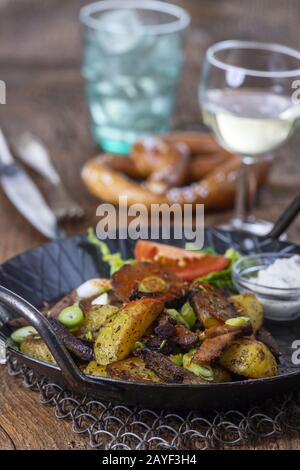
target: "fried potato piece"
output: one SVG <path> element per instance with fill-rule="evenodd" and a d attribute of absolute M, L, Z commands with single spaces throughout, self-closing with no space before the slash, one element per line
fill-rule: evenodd
<path fill-rule="evenodd" d="M 275 358 L 265 344 L 254 339 L 243 338 L 233 342 L 231 346 L 220 356 L 220 364 L 231 372 L 249 378 L 258 378 L 271 377 L 277 375 L 278 372 L 277 365 Z"/>
<path fill-rule="evenodd" d="M 47 346 L 45 342 L 40 338 L 34 338 L 34 336 L 29 336 L 21 343 L 20 348 L 21 352 L 42 361 L 51 363 L 55 364 L 56 362 L 53 356 Z"/>
<path fill-rule="evenodd" d="M 239 313 L 239 315 L 249 317 L 253 327 L 254 332 L 256 332 L 261 328 L 263 321 L 263 307 L 256 297 L 253 294 L 247 293 L 244 294 L 236 295 L 230 297 L 230 301 L 234 304 Z"/>
<path fill-rule="evenodd" d="M 115 316 L 106 323 L 104 327 L 99 330 L 94 346 L 94 352 L 96 360 L 99 365 L 105 365 L 126 358 L 133 348 L 135 342 L 141 338 L 147 329 L 163 310 L 164 303 L 157 299 L 143 298 L 138 300 L 127 303 Z"/>
<path fill-rule="evenodd" d="M 147 368 L 144 362 L 141 358 L 135 357 L 131 357 L 124 360 L 115 362 L 107 366 L 107 371 L 110 377 L 124 380 L 128 381 L 139 382 L 146 382 L 163 383 L 155 373 L 151 370 Z"/>
<path fill-rule="evenodd" d="M 90 375 L 103 377 L 107 377 L 109 376 L 106 369 L 107 366 L 99 365 L 98 365 L 96 361 L 92 360 L 94 361 L 89 362 L 89 363 L 83 371 L 84 374 Z"/>
<path fill-rule="evenodd" d="M 119 310 L 117 307 L 110 305 L 93 305 L 84 311 L 84 320 L 78 332 L 79 336 L 85 334 L 88 332 L 95 332 L 105 325 L 105 323 L 115 315 L 116 315 Z"/>
<path fill-rule="evenodd" d="M 225 369 L 222 367 L 218 365 L 213 365 L 212 367 L 211 365 L 213 372 L 213 378 L 212 382 L 215 383 L 231 382 L 232 380 L 230 373 Z"/>

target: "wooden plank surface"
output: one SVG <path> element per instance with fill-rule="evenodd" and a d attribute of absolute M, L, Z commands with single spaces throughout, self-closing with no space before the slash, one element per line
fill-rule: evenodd
<path fill-rule="evenodd" d="M 88 195 L 79 179 L 79 172 L 84 162 L 98 151 L 90 136 L 88 116 L 84 100 L 82 79 L 80 73 L 80 34 L 78 20 L 79 7 L 87 2 L 79 0 L 0 0 L 0 26 L 1 36 L 0 59 L 0 79 L 7 83 L 7 105 L 0 105 L 0 124 L 12 139 L 22 131 L 28 129 L 40 136 L 50 150 L 56 165 L 71 193 L 79 200 L 86 210 L 87 216 L 83 223 L 65 226 L 69 234 L 81 232 L 91 225 L 95 225 L 97 201 Z M 298 0 L 217 0 L 184 0 L 175 2 L 184 6 L 192 13 L 192 24 L 187 38 L 185 66 L 174 116 L 174 128 L 197 130 L 201 123 L 201 116 L 197 100 L 197 86 L 204 51 L 213 41 L 230 38 L 253 39 L 280 42 L 300 49 L 299 23 L 300 17 L 300 5 Z M 55 418 L 52 409 L 39 404 L 38 394 L 24 390 L 16 379 L 7 376 L 5 368 L 0 366 L 0 449 L 60 449 L 87 448 L 87 440 L 73 434 L 69 423 Z M 299 193 L 300 170 L 299 149 L 300 138 L 299 133 L 290 142 L 276 153 L 276 160 L 269 185 L 262 192 L 257 215 L 274 221 L 293 196 Z M 0 261 L 44 242 L 44 238 L 28 225 L 0 191 L 0 212 L 1 228 Z M 263 440 L 257 448 L 281 449 L 300 448 L 299 438 L 282 437 L 271 441 Z M 231 214 L 225 213 L 205 216 L 207 225 L 226 219 Z M 289 231 L 289 239 L 300 243 L 300 220 Z M 45 189 L 43 182 L 36 178 L 37 182 Z"/>

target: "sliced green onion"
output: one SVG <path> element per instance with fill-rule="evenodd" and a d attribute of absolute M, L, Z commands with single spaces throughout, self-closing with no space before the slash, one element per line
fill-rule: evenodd
<path fill-rule="evenodd" d="M 88 331 L 85 336 L 85 337 L 88 341 L 92 341 L 93 340 L 93 336 L 92 331 Z"/>
<path fill-rule="evenodd" d="M 196 316 L 194 311 L 189 302 L 186 302 L 182 307 L 180 312 L 182 316 L 189 325 L 189 326 L 191 329 L 194 325 L 196 321 Z"/>
<path fill-rule="evenodd" d="M 157 293 L 164 292 L 168 287 L 167 283 L 164 280 L 157 276 L 151 275 L 153 276 L 148 276 L 146 277 L 139 283 L 138 288 L 139 291 L 145 293 Z"/>
<path fill-rule="evenodd" d="M 239 316 L 241 317 L 236 317 L 228 319 L 225 323 L 226 325 L 234 327 L 242 327 L 246 325 L 246 324 L 250 322 L 250 320 L 249 318 L 244 316 Z"/>
<path fill-rule="evenodd" d="M 213 381 L 214 377 L 213 369 L 208 365 L 202 365 L 193 363 L 192 360 L 195 351 L 193 350 L 188 353 L 184 354 L 183 359 L 183 367 L 185 368 L 191 372 L 207 381 Z"/>
<path fill-rule="evenodd" d="M 214 377 L 213 369 L 208 365 L 202 365 L 191 363 L 187 369 L 194 373 L 195 375 L 199 376 L 208 381 L 213 381 Z"/>
<path fill-rule="evenodd" d="M 194 251 L 205 254 L 210 255 L 217 255 L 217 252 L 211 247 L 207 247 L 199 249 L 195 244 L 196 243 L 187 242 L 185 245 L 185 249 L 189 251 Z"/>
<path fill-rule="evenodd" d="M 69 329 L 73 329 L 78 327 L 83 322 L 84 318 L 83 312 L 82 311 L 77 303 L 73 305 L 68 307 L 67 307 L 61 311 L 58 317 L 58 320 L 65 326 Z"/>
<path fill-rule="evenodd" d="M 169 358 L 175 365 L 182 366 L 183 364 L 183 355 L 182 353 L 178 353 L 180 354 L 170 355 Z"/>
<path fill-rule="evenodd" d="M 200 342 L 202 343 L 206 338 L 205 336 L 205 332 L 203 331 L 197 330 L 199 331 L 196 331 L 197 334 Z"/>
<path fill-rule="evenodd" d="M 140 341 L 136 341 L 134 345 L 133 350 L 134 352 L 137 349 L 141 349 L 145 347 L 145 344 L 144 343 Z"/>
<path fill-rule="evenodd" d="M 21 344 L 28 336 L 33 335 L 38 335 L 38 333 L 36 329 L 34 327 L 30 326 L 25 326 L 14 331 L 10 336 L 13 342 L 17 344 Z"/>
<path fill-rule="evenodd" d="M 163 349 L 167 344 L 167 339 L 165 339 L 161 342 L 160 347 L 160 349 Z"/>
<path fill-rule="evenodd" d="M 177 321 L 177 323 L 184 326 L 189 329 L 190 327 L 186 320 L 183 317 L 176 309 L 166 309 L 166 313 Z"/>

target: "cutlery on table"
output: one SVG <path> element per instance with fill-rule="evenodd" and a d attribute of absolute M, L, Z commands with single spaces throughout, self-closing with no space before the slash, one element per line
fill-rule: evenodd
<path fill-rule="evenodd" d="M 64 236 L 64 232 L 60 228 L 55 215 L 46 202 L 40 191 L 22 167 L 14 159 L 11 153 L 4 135 L 0 128 L 0 184 L 7 196 L 13 204 L 26 219 L 39 231 L 48 238 L 52 239 L 56 239 Z"/>
<path fill-rule="evenodd" d="M 60 177 L 53 165 L 49 153 L 45 147 L 35 136 L 28 132 L 21 135 L 21 136 L 14 144 L 14 148 L 18 157 L 25 163 L 46 179 L 51 186 L 51 190 L 48 195 L 48 202 L 58 220 L 60 221 L 67 220 L 80 220 L 84 215 L 84 209 L 75 201 L 71 197 L 64 186 Z"/>

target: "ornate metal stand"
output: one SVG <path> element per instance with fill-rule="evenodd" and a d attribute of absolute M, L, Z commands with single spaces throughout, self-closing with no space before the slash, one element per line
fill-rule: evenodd
<path fill-rule="evenodd" d="M 167 449 L 172 450 L 189 449 L 194 450 L 217 449 L 251 443 L 255 445 L 260 439 L 300 430 L 300 392 L 289 394 L 277 400 L 271 400 L 260 407 L 252 407 L 245 411 L 232 410 L 224 412 L 220 411 L 214 411 L 210 413 L 192 412 L 187 413 L 134 408 L 94 400 L 90 397 L 79 398 L 46 379 L 39 379 L 33 371 L 26 366 L 20 364 L 14 359 L 8 357 L 8 374 L 21 378 L 25 387 L 39 392 L 41 402 L 54 408 L 55 416 L 59 419 L 71 419 L 74 433 L 86 435 L 91 447 L 108 450 L 155 449 Z"/>

